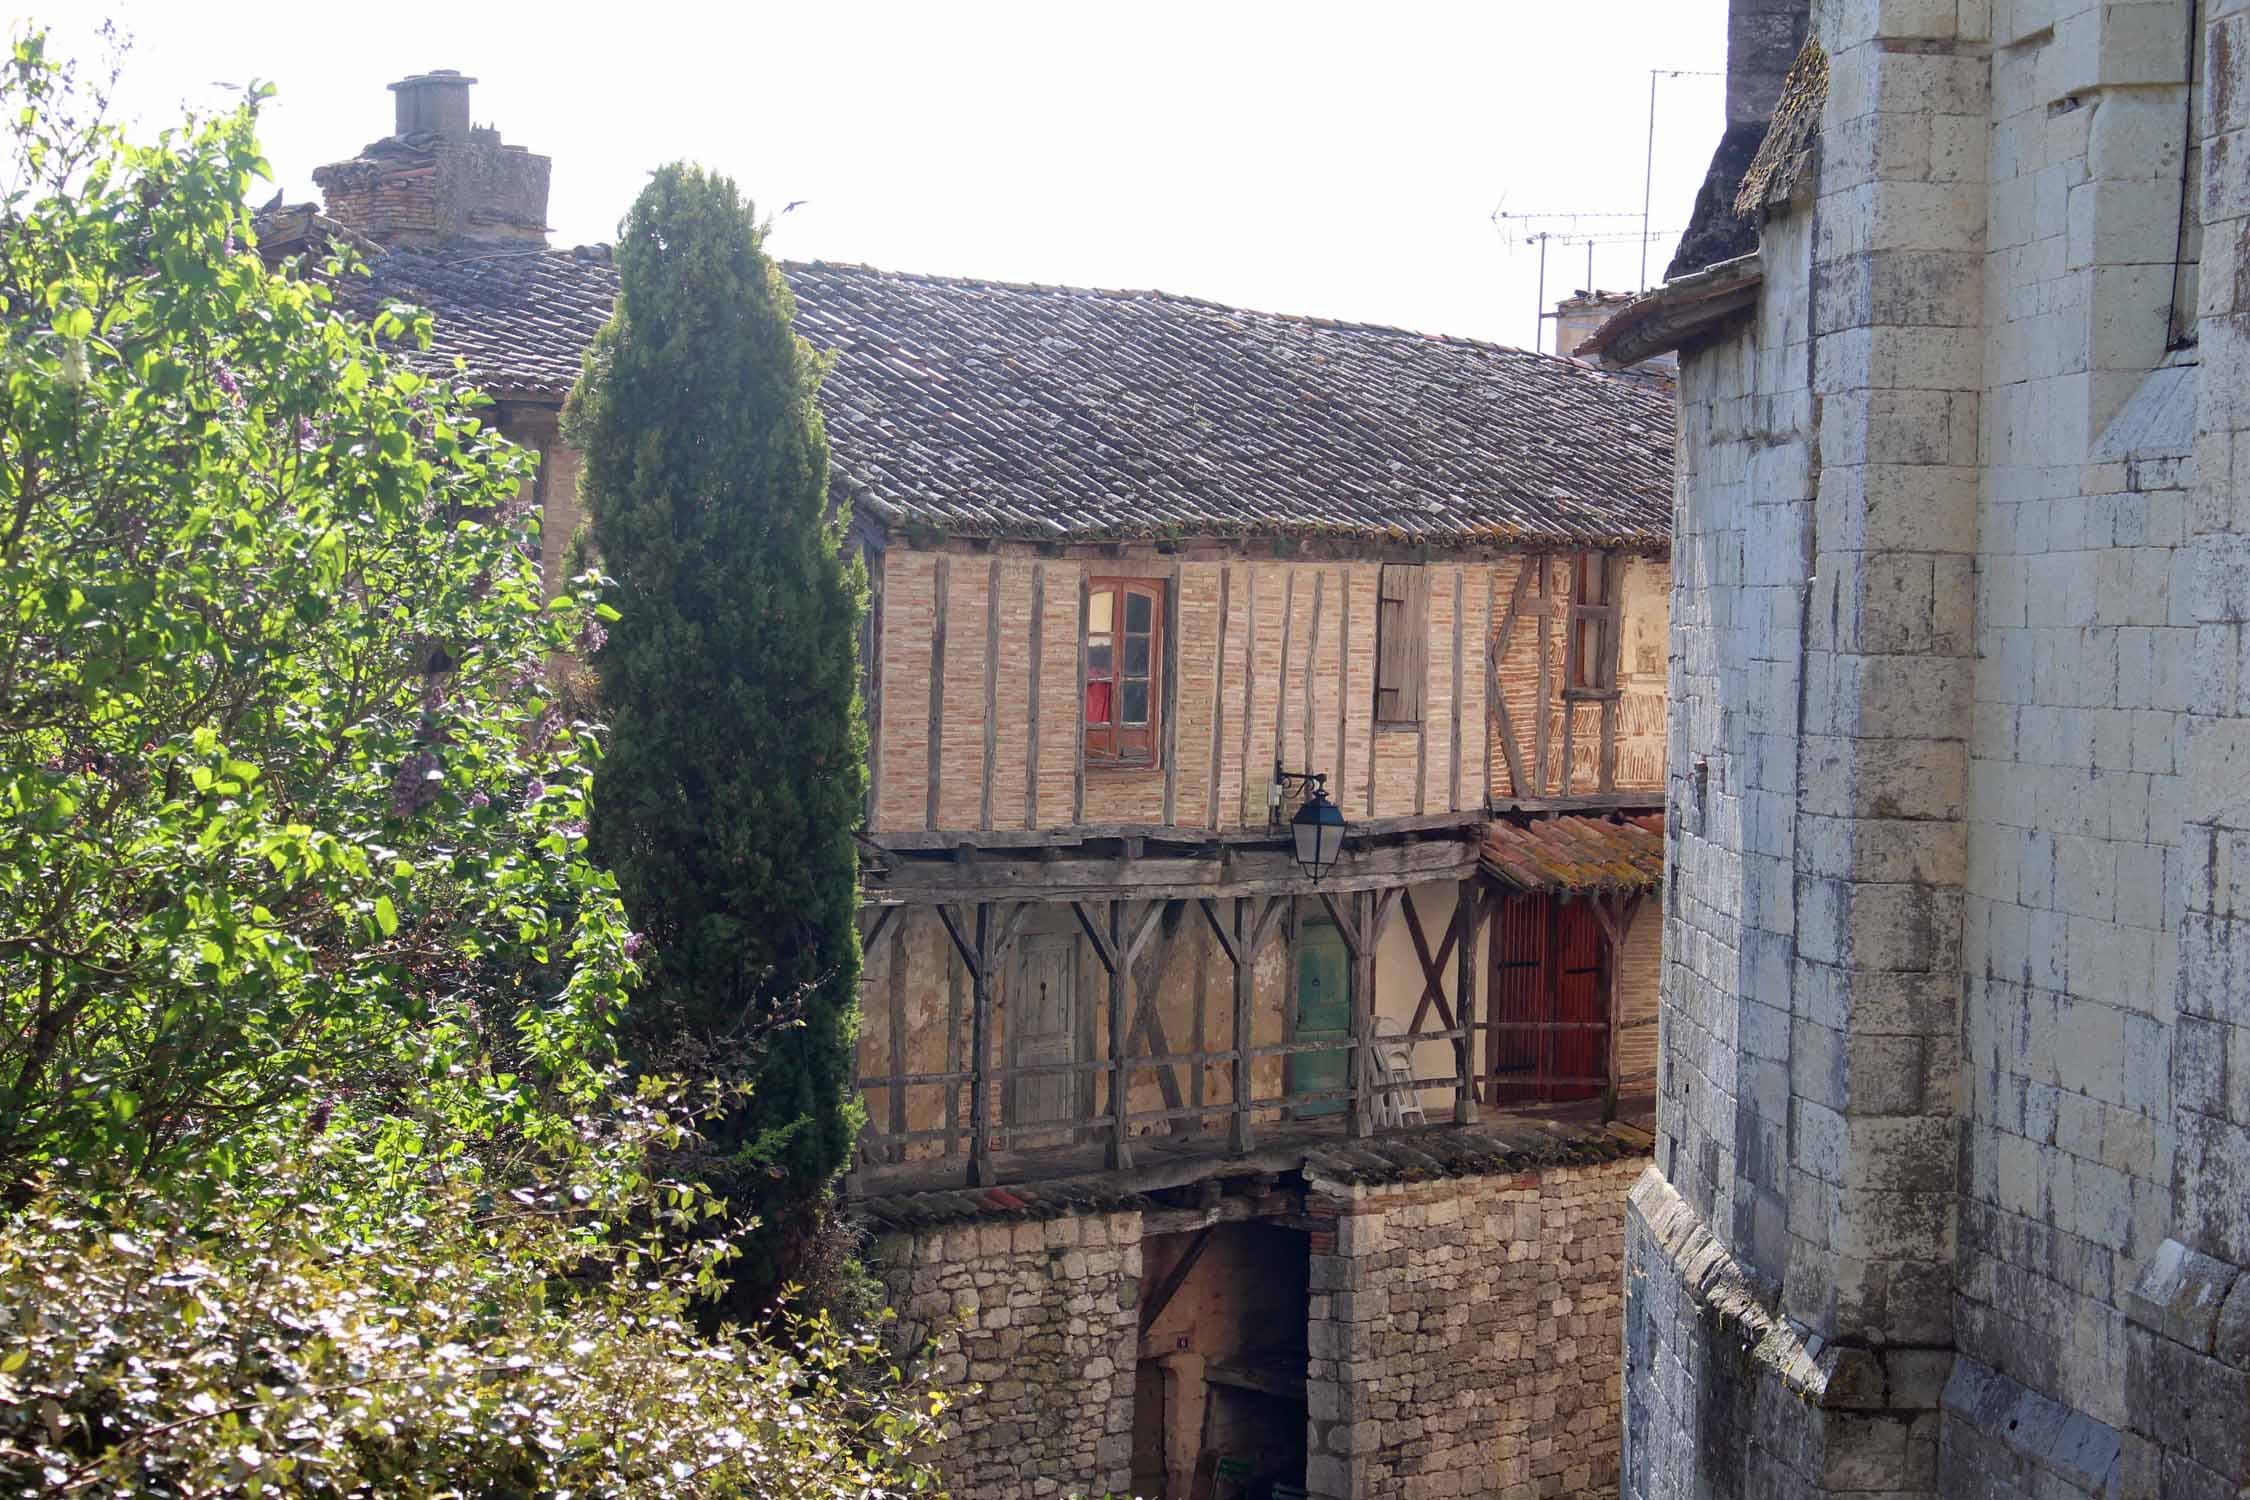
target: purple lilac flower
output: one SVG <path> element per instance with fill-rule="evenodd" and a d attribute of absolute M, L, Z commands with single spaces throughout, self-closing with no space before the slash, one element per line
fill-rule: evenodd
<path fill-rule="evenodd" d="M 436 799 L 442 782 L 440 764 L 435 752 L 422 748 L 407 756 L 401 763 L 391 786 L 391 808 L 393 815 L 402 818 L 410 817 Z"/>
<path fill-rule="evenodd" d="M 629 960 L 637 959 L 645 947 L 645 935 L 638 931 L 628 931 L 623 942 L 624 956 Z"/>

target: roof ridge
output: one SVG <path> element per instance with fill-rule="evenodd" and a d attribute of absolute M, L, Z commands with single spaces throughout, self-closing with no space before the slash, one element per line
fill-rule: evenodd
<path fill-rule="evenodd" d="M 860 262 L 816 258 L 811 260 L 780 260 L 782 269 L 835 270 L 858 272 L 924 284 L 1042 294 L 1063 294 L 1119 301 L 1154 301 L 1230 314 L 1239 314 L 1342 332 L 1384 335 L 1517 357 L 1525 361 L 1564 366 L 1612 381 L 1617 375 L 1585 360 L 1472 337 L 1367 321 L 1253 308 L 1190 294 L 1151 288 L 1110 288 L 1075 284 L 1020 281 L 943 273 L 902 271 Z"/>

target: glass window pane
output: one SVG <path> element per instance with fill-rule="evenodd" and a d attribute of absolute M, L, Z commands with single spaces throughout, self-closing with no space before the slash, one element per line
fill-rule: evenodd
<path fill-rule="evenodd" d="M 1114 593 L 1106 588 L 1092 592 L 1089 602 L 1089 622 L 1088 629 L 1090 635 L 1105 635 L 1112 631 L 1114 624 Z"/>
<path fill-rule="evenodd" d="M 1107 681 L 1089 681 L 1086 685 L 1086 697 L 1085 718 L 1089 724 L 1108 724 L 1111 720 L 1113 684 Z"/>
<path fill-rule="evenodd" d="M 1124 671 L 1130 675 L 1144 677 L 1149 675 L 1151 654 L 1149 636 L 1128 635 L 1125 640 Z"/>
<path fill-rule="evenodd" d="M 1125 614 L 1127 632 L 1146 633 L 1151 629 L 1153 602 L 1150 596 L 1138 592 L 1126 594 Z"/>
<path fill-rule="evenodd" d="M 1146 725 L 1149 721 L 1149 684 L 1145 681 L 1127 681 L 1123 686 L 1123 715 L 1122 722 L 1134 725 Z"/>
<path fill-rule="evenodd" d="M 1106 636 L 1096 641 L 1090 641 L 1087 652 L 1087 670 L 1089 679 L 1099 677 L 1105 678 L 1112 675 L 1112 644 Z"/>

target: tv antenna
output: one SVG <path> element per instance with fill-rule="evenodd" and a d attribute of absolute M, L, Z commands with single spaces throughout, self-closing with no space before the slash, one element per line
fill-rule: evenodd
<path fill-rule="evenodd" d="M 1585 292 L 1599 290 L 1594 274 L 1594 246 L 1641 241 L 1644 267 L 1648 240 L 1678 233 L 1668 229 L 1649 231 L 1644 216 L 1627 211 L 1579 211 L 1511 212 L 1502 208 L 1495 209 L 1491 220 L 1509 242 L 1537 247 L 1539 257 L 1535 309 L 1534 353 L 1544 339 L 1544 323 L 1558 316 L 1548 308 L 1545 290 L 1549 246 L 1585 246 L 1586 261 Z M 1641 229 L 1602 226 L 1625 224 L 1638 217 L 1644 219 Z"/>
<path fill-rule="evenodd" d="M 1647 253 L 1653 180 L 1653 158 L 1656 133 L 1657 95 L 1659 79 L 1702 78 L 1723 78 L 1725 73 L 1709 70 L 1651 69 L 1646 148 L 1644 164 L 1644 199 L 1641 213 L 1642 247 L 1638 291 L 1648 288 Z"/>

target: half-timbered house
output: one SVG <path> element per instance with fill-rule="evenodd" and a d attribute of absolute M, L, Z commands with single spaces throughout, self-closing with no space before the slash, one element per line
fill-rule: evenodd
<path fill-rule="evenodd" d="M 838 501 L 874 587 L 862 652 L 873 771 L 863 833 L 866 955 L 860 1061 L 868 1124 L 847 1187 L 906 1334 L 964 1394 L 941 1463 L 962 1496 L 1101 1490 L 1173 1495 L 1614 1492 L 1621 1201 L 1648 1148 L 1633 1120 L 1653 1093 L 1672 444 L 1669 390 L 1570 360 L 1401 330 L 1248 311 L 1173 295 L 1037 286 L 789 264 L 800 333 L 833 357 L 822 398 Z M 574 471 L 553 419 L 615 291 L 606 251 L 544 247 L 545 162 L 468 125 L 467 79 L 441 72 L 400 83 L 396 133 L 319 174 L 330 204 L 269 219 L 267 249 L 348 233 L 371 250 L 371 278 L 346 296 L 414 299 L 437 314 L 437 353 L 495 389 L 503 430 L 539 449 L 550 568 L 575 525 Z M 1286 824 L 1314 784 L 1348 820 L 1342 857 L 1316 876 L 1296 861 Z"/>

